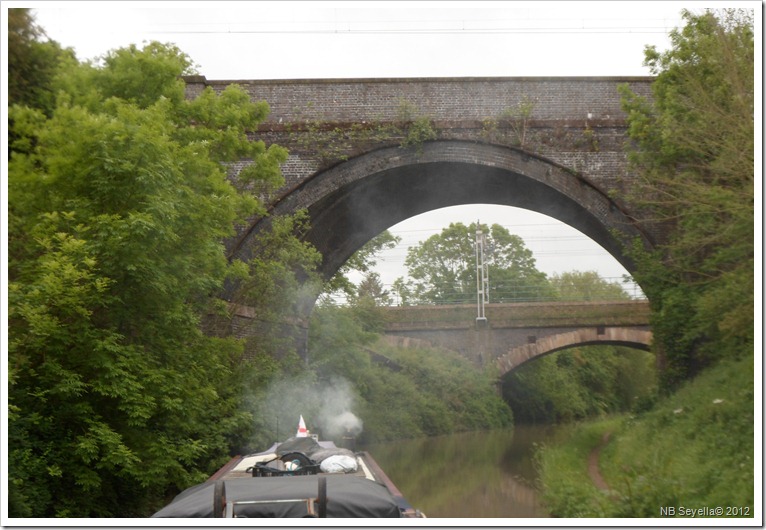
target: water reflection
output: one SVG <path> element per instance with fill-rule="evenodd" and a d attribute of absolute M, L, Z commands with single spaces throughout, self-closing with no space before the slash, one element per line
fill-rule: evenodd
<path fill-rule="evenodd" d="M 549 440 L 555 430 L 545 427 L 518 426 L 513 430 L 467 433 L 373 445 L 367 448 L 413 506 L 420 509 L 429 517 L 453 518 L 464 517 L 481 518 L 530 517 L 547 517 L 534 485 L 536 477 L 532 459 L 535 444 Z"/>

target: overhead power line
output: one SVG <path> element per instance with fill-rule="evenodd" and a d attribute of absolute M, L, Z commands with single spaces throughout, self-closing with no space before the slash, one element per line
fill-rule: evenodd
<path fill-rule="evenodd" d="M 379 18 L 364 20 L 340 20 L 336 19 L 296 21 L 275 20 L 266 22 L 262 21 L 250 23 L 239 20 L 235 22 L 181 22 L 157 27 L 151 33 L 172 34 L 306 34 L 403 35 L 428 35 L 443 34 L 447 35 L 508 34 L 643 34 L 666 33 L 681 23 L 681 19 L 655 18 L 562 18 L 519 18 L 418 20 L 410 19 L 383 20 Z"/>
<path fill-rule="evenodd" d="M 497 28 L 475 29 L 352 29 L 337 28 L 333 29 L 305 29 L 297 30 L 283 29 L 261 30 L 166 30 L 149 32 L 155 34 L 209 34 L 214 35 L 233 34 L 292 34 L 309 35 L 313 34 L 338 35 L 459 35 L 482 35 L 539 34 L 579 34 L 583 35 L 600 34 L 665 34 L 669 30 L 665 28 L 644 28 L 626 27 L 604 28 L 572 28 Z"/>

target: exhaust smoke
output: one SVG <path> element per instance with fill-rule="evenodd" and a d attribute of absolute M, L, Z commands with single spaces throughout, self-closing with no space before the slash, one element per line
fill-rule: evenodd
<path fill-rule="evenodd" d="M 326 439 L 338 439 L 349 433 L 358 436 L 363 430 L 363 422 L 353 411 L 355 403 L 355 396 L 352 385 L 346 380 L 340 377 L 334 377 L 330 380 L 318 381 L 310 374 L 277 381 L 270 386 L 258 409 L 258 415 L 269 429 L 274 429 L 276 437 L 281 441 L 295 435 L 301 414 L 312 434 L 319 434 Z"/>

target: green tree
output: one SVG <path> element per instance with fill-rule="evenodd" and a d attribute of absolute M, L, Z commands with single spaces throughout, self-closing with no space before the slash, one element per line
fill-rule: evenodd
<path fill-rule="evenodd" d="M 503 394 L 519 423 L 558 423 L 575 421 L 604 414 L 643 409 L 653 401 L 656 391 L 656 380 L 655 357 L 651 353 L 624 347 L 610 346 L 584 346 L 553 353 L 522 365 L 510 375 L 504 383 Z"/>
<path fill-rule="evenodd" d="M 53 109 L 55 98 L 54 79 L 64 63 L 71 64 L 75 62 L 72 50 L 63 50 L 58 43 L 44 39 L 45 35 L 44 29 L 37 25 L 30 8 L 9 8 L 8 13 L 7 47 L 8 51 L 8 105 L 22 105 L 41 110 L 49 115 Z"/>
<path fill-rule="evenodd" d="M 543 299 L 554 296 L 545 274 L 536 269 L 534 257 L 521 238 L 510 233 L 500 225 L 495 224 L 490 227 L 473 223 L 468 226 L 461 223 L 451 223 L 446 229 L 409 250 L 405 263 L 408 269 L 409 280 L 397 280 L 394 289 L 405 304 L 435 303 L 439 304 L 460 303 L 470 303 L 476 300 L 477 285 L 476 274 L 476 232 L 479 227 L 485 235 L 485 258 L 489 266 L 489 300 L 496 302 Z"/>
<path fill-rule="evenodd" d="M 245 265 L 247 272 L 237 283 L 230 301 L 251 310 L 247 324 L 240 324 L 238 330 L 231 327 L 230 315 L 225 314 L 223 321 L 230 325 L 217 332 L 221 335 L 243 334 L 247 336 L 245 357 L 253 360 L 277 357 L 282 361 L 282 368 L 292 371 L 301 369 L 296 356 L 302 354 L 295 348 L 305 337 L 309 323 L 303 318 L 310 310 L 322 288 L 322 283 L 317 270 L 323 257 L 314 247 L 297 237 L 307 229 L 309 220 L 306 212 L 302 211 L 290 216 L 270 219 L 270 228 L 260 233 L 253 244 L 253 258 Z"/>
<path fill-rule="evenodd" d="M 630 299 L 629 294 L 617 283 L 609 282 L 601 278 L 596 271 L 571 271 L 552 275 L 550 282 L 553 288 L 557 293 L 557 298 L 561 300 L 625 300 Z"/>
<path fill-rule="evenodd" d="M 383 285 L 379 274 L 371 271 L 363 279 L 357 288 L 358 299 L 369 299 L 375 306 L 385 306 L 390 305 L 391 300 L 389 291 Z"/>
<path fill-rule="evenodd" d="M 189 72 L 190 60 L 174 47 L 155 43 L 109 53 L 102 67 L 82 63 L 57 77 L 59 97 L 50 117 L 28 107 L 14 106 L 9 109 L 16 131 L 9 166 L 9 515 L 43 517 L 145 516 L 180 489 L 202 480 L 226 458 L 232 437 L 249 429 L 254 419 L 240 410 L 241 398 L 234 366 L 241 361 L 242 348 L 238 341 L 205 335 L 201 326 L 202 316 L 222 310 L 215 298 L 227 278 L 241 278 L 248 273 L 242 264 L 227 262 L 222 241 L 233 235 L 235 224 L 262 210 L 256 198 L 239 192 L 227 178 L 227 161 L 249 159 L 254 162 L 238 176 L 240 180 L 270 186 L 280 184 L 279 165 L 286 157 L 285 149 L 248 140 L 247 132 L 268 114 L 268 105 L 251 103 L 247 94 L 235 86 L 218 95 L 209 90 L 193 101 L 185 101 L 180 75 Z M 145 82 L 126 83 L 126 76 L 140 81 L 135 72 L 155 72 Z"/>
<path fill-rule="evenodd" d="M 350 300 L 351 304 L 355 309 L 366 330 L 380 333 L 384 331 L 387 316 L 385 308 L 391 305 L 391 300 L 389 292 L 385 290 L 378 273 L 371 271 L 364 276 L 357 289 L 357 295 Z"/>
<path fill-rule="evenodd" d="M 642 207 L 645 221 L 657 223 L 668 236 L 653 255 L 638 248 L 631 249 L 638 265 L 634 276 L 645 289 L 653 308 L 653 331 L 665 359 L 665 386 L 671 386 L 697 372 L 703 366 L 724 355 L 734 355 L 754 348 L 754 63 L 753 12 L 748 10 L 728 10 L 698 14 L 684 11 L 685 27 L 671 31 L 671 49 L 661 52 L 648 46 L 645 62 L 656 76 L 651 102 L 623 88 L 624 105 L 629 117 L 629 134 L 634 143 L 629 156 L 639 180 L 630 198 Z"/>
<path fill-rule="evenodd" d="M 509 427 L 512 423 L 512 414 L 495 390 L 496 374 L 490 371 L 483 371 L 456 353 L 444 350 L 428 349 L 395 348 L 380 340 L 380 335 L 369 330 L 368 315 L 357 307 L 321 305 L 312 312 L 310 369 L 315 375 L 314 380 L 330 386 L 339 376 L 347 381 L 356 399 L 354 413 L 364 421 L 364 430 L 360 439 L 364 441 L 376 441 L 437 435 L 465 431 Z"/>
<path fill-rule="evenodd" d="M 370 364 L 370 356 L 366 348 L 378 338 L 377 334 L 369 330 L 364 320 L 364 314 L 349 306 L 340 307 L 327 305 L 314 308 L 311 319 L 310 336 L 311 352 L 309 357 L 311 370 L 326 380 L 338 376 L 346 378 L 357 387 L 364 385 Z"/>

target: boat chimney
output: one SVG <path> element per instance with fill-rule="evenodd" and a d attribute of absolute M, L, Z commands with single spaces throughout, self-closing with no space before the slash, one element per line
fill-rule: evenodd
<path fill-rule="evenodd" d="M 355 436 L 348 427 L 342 438 L 341 446 L 345 448 L 350 450 L 356 453 L 356 438 Z"/>

